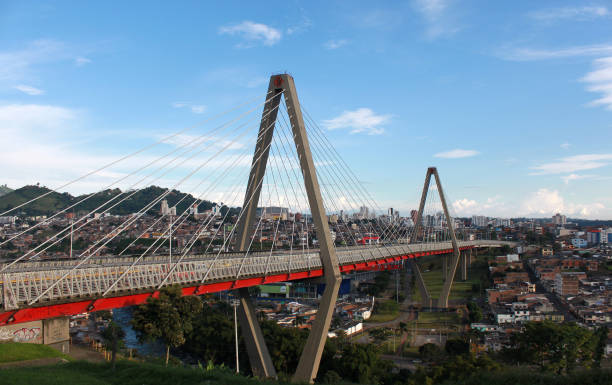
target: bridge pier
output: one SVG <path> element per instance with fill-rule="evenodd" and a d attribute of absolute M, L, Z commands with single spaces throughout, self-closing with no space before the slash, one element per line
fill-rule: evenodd
<path fill-rule="evenodd" d="M 293 381 L 300 382 L 313 382 L 316 377 L 332 317 L 341 281 L 339 264 L 331 236 L 327 217 L 325 211 L 307 134 L 293 78 L 288 73 L 270 77 L 268 92 L 259 131 L 260 139 L 256 145 L 244 201 L 242 218 L 237 224 L 237 233 L 236 250 L 245 251 L 247 250 L 259 200 L 273 136 L 277 113 L 281 97 L 284 97 L 305 187 L 307 197 L 319 244 L 320 255 L 323 268 L 323 277 L 326 285 L 318 311 L 299 361 Z M 276 377 L 276 373 L 256 317 L 247 289 L 240 289 L 241 306 L 240 320 L 252 368 L 254 374 L 261 377 Z"/>
<path fill-rule="evenodd" d="M 239 288 L 240 305 L 238 315 L 240 326 L 247 350 L 252 371 L 255 376 L 261 378 L 276 378 L 277 374 L 272 362 L 263 334 L 258 322 L 256 311 L 247 288 Z"/>
<path fill-rule="evenodd" d="M 14 342 L 49 345 L 63 353 L 68 353 L 70 348 L 69 321 L 68 317 L 53 318 L 15 324 L 11 324 L 0 326 L 0 342 Z"/>
<path fill-rule="evenodd" d="M 432 300 L 425 283 L 419 267 L 416 261 L 414 259 L 410 260 L 411 266 L 413 273 L 416 277 L 417 282 L 419 286 L 419 291 L 421 295 L 421 299 L 422 305 L 431 308 L 432 304 Z"/>
<path fill-rule="evenodd" d="M 436 167 L 429 167 L 427 171 L 416 220 L 414 232 L 416 238 L 418 237 L 425 204 L 432 176 L 434 177 L 437 189 L 451 237 L 453 252 L 451 257 L 442 256 L 442 265 L 444 285 L 440 296 L 438 300 L 438 307 L 444 308 L 448 307 L 448 299 L 459 263 L 460 253 L 455 233 L 453 220 L 450 216 L 439 175 Z"/>
<path fill-rule="evenodd" d="M 442 255 L 442 271 L 443 281 L 446 281 L 448 278 L 448 253 L 447 255 L 446 253 Z"/>

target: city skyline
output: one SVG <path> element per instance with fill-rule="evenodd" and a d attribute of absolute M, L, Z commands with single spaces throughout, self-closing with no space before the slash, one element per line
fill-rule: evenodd
<path fill-rule="evenodd" d="M 612 7 L 607 1 L 584 5 L 578 2 L 554 2 L 499 4 L 420 0 L 377 8 L 365 2 L 352 4 L 324 3 L 273 3 L 262 9 L 254 5 L 184 3 L 171 14 L 166 7 L 137 2 L 120 8 L 102 4 L 56 3 L 5 3 L 0 6 L 0 129 L 10 146 L 0 156 L 7 170 L 1 183 L 14 188 L 39 182 L 52 188 L 127 153 L 244 100 L 263 96 L 270 73 L 287 71 L 294 75 L 302 104 L 323 129 L 383 209 L 394 207 L 405 215 L 416 206 L 427 166 L 437 165 L 456 216 L 549 217 L 558 213 L 574 218 L 612 219 L 612 154 L 608 148 L 612 137 L 610 92 L 612 53 L 611 29 Z M 70 190 L 72 194 L 90 192 L 125 171 L 120 169 Z"/>

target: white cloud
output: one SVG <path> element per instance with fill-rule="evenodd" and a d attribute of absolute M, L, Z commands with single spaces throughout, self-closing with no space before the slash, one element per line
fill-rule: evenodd
<path fill-rule="evenodd" d="M 330 130 L 346 128 L 350 128 L 352 134 L 364 132 L 370 135 L 376 135 L 381 134 L 385 131 L 381 126 L 388 123 L 391 119 L 391 115 L 378 115 L 368 108 L 361 108 L 351 111 L 343 111 L 343 113 L 337 117 L 323 121 L 323 125 Z"/>
<path fill-rule="evenodd" d="M 40 89 L 31 86 L 25 85 L 17 85 L 12 88 L 14 88 L 20 91 L 29 95 L 35 96 L 44 94 L 44 91 Z"/>
<path fill-rule="evenodd" d="M 207 107 L 204 105 L 195 104 L 188 102 L 175 102 L 171 105 L 175 108 L 186 108 L 190 109 L 193 113 L 200 114 L 204 113 L 206 111 Z"/>
<path fill-rule="evenodd" d="M 570 143 L 566 142 L 563 143 L 559 146 L 564 149 L 568 149 L 571 145 Z"/>
<path fill-rule="evenodd" d="M 594 62 L 595 70 L 589 73 L 580 80 L 584 81 L 590 85 L 587 88 L 588 91 L 595 92 L 601 94 L 600 98 L 591 102 L 591 105 L 596 106 L 605 106 L 607 109 L 612 110 L 612 57 L 607 57 L 603 58 L 597 59 Z"/>
<path fill-rule="evenodd" d="M 106 143 L 98 138 L 93 146 L 92 135 L 86 131 L 84 114 L 77 110 L 52 105 L 20 104 L 0 105 L 0 135 L 5 143 L 10 143 L 0 153 L 0 162 L 3 168 L 3 182 L 15 187 L 39 182 L 53 189 L 71 180 L 116 160 L 130 151 L 128 146 L 118 150 L 114 145 L 115 137 Z M 233 142 L 221 137 L 206 137 L 195 145 L 179 151 L 161 160 L 161 156 L 168 153 L 180 143 L 191 142 L 196 135 L 183 134 L 172 142 L 138 154 L 66 188 L 71 193 L 83 193 L 96 191 L 151 162 L 158 161 L 136 176 L 121 182 L 115 186 L 124 189 L 137 182 L 137 188 L 153 184 L 164 186 L 172 186 L 182 177 L 206 163 L 203 168 L 178 189 L 190 192 L 190 183 L 205 179 L 205 183 L 211 183 L 206 177 L 223 169 L 233 162 L 246 144 L 251 148 L 255 135 L 243 142 Z M 242 168 L 250 166 L 251 154 L 247 153 L 236 166 Z M 225 146 L 227 150 L 215 157 L 210 158 Z M 226 183 L 234 183 L 234 177 L 228 178 Z M 148 138 L 150 144 L 150 139 L 160 140 L 154 136 Z"/>
<path fill-rule="evenodd" d="M 567 186 L 567 183 L 568 185 L 570 181 L 573 181 L 582 179 L 593 178 L 597 176 L 595 175 L 589 175 L 587 174 L 583 175 L 573 174 L 574 173 L 565 176 L 562 176 L 561 178 Z"/>
<path fill-rule="evenodd" d="M 19 50 L 0 52 L 0 81 L 8 81 L 17 82 L 31 77 L 32 67 L 44 63 L 60 60 L 66 57 L 65 49 L 65 45 L 61 42 L 49 39 L 35 40 Z"/>
<path fill-rule="evenodd" d="M 493 211 L 497 215 L 510 214 L 504 203 L 501 200 L 501 196 L 497 195 L 497 196 L 487 198 L 485 202 L 480 202 L 467 198 L 457 200 L 452 203 L 453 215 L 458 216 L 481 215 L 490 215 Z"/>
<path fill-rule="evenodd" d="M 478 151 L 472 150 L 455 149 L 449 151 L 436 153 L 433 157 L 442 158 L 450 158 L 448 159 L 463 158 L 470 157 L 478 155 L 479 153 Z"/>
<path fill-rule="evenodd" d="M 597 56 L 601 55 L 612 54 L 612 44 L 595 44 L 593 45 L 587 45 L 556 49 L 543 49 L 521 48 L 513 48 L 505 47 L 498 51 L 498 55 L 501 59 L 516 61 L 529 61 L 553 59 L 581 56 Z"/>
<path fill-rule="evenodd" d="M 612 160 L 612 154 L 584 154 L 582 155 L 578 155 L 562 158 L 557 161 L 543 164 L 538 166 L 530 167 L 535 171 L 530 175 L 559 174 L 568 173 L 599 168 L 609 165 Z"/>
<path fill-rule="evenodd" d="M 78 56 L 80 57 L 75 58 L 75 64 L 78 66 L 83 66 L 92 62 L 91 59 L 85 58 L 86 57 L 82 57 Z"/>
<path fill-rule="evenodd" d="M 569 19 L 576 20 L 589 20 L 594 18 L 611 16 L 610 10 L 604 6 L 583 6 L 581 7 L 566 7 L 546 9 L 529 13 L 529 17 L 539 21 L 551 22 L 552 21 Z"/>
<path fill-rule="evenodd" d="M 461 215 L 464 214 L 468 213 L 472 213 L 472 210 L 478 205 L 476 201 L 465 198 L 452 202 L 452 206 L 455 212 L 456 213 Z"/>
<path fill-rule="evenodd" d="M 597 202 L 586 204 L 567 203 L 557 190 L 549 190 L 545 188 L 541 188 L 527 197 L 523 202 L 521 207 L 521 211 L 525 216 L 538 215 L 552 216 L 556 213 L 562 213 L 566 215 L 575 215 L 583 217 L 588 217 L 595 218 L 603 216 L 606 209 L 602 203 Z"/>
<path fill-rule="evenodd" d="M 448 11 L 450 3 L 450 0 L 414 0 L 413 3 L 415 8 L 424 18 L 427 24 L 426 34 L 429 38 L 434 39 L 438 37 L 451 35 L 457 32 L 459 29 L 451 18 Z"/>
<path fill-rule="evenodd" d="M 339 48 L 347 44 L 348 42 L 347 40 L 343 39 L 333 40 L 333 39 L 324 43 L 324 47 L 329 50 L 334 50 Z"/>
<path fill-rule="evenodd" d="M 247 44 L 242 44 L 238 47 L 250 47 L 253 43 L 260 42 L 267 46 L 271 46 L 276 44 L 281 40 L 282 34 L 279 30 L 264 24 L 251 22 L 252 21 L 243 21 L 242 23 L 233 25 L 220 27 L 218 32 L 221 34 L 236 35 L 240 36 L 247 41 Z"/>
<path fill-rule="evenodd" d="M 306 15 L 304 10 L 300 8 L 301 17 L 301 21 L 297 24 L 291 27 L 288 27 L 286 31 L 288 35 L 305 32 L 306 31 L 312 26 L 312 22 L 310 18 Z"/>
<path fill-rule="evenodd" d="M 15 130 L 31 130 L 35 132 L 40 130 L 40 133 L 44 133 L 44 129 L 61 127 L 70 121 L 74 120 L 76 116 L 76 111 L 65 108 L 47 105 L 25 104 L 13 104 L 9 105 L 0 105 L 0 128 L 3 133 L 12 132 Z"/>

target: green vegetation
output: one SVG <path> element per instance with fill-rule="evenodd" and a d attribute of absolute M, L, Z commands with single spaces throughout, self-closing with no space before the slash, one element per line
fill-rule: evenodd
<path fill-rule="evenodd" d="M 55 357 L 68 358 L 58 351 L 46 345 L 22 343 L 0 343 L 0 363 L 12 362 L 30 360 L 45 358 L 53 358 Z"/>
<path fill-rule="evenodd" d="M 193 331 L 195 317 L 201 312 L 202 306 L 202 302 L 198 297 L 188 296 L 183 297 L 180 286 L 171 286 L 161 290 L 158 298 L 149 297 L 146 303 L 135 310 L 133 314 L 133 318 L 131 322 L 132 326 L 137 333 L 139 340 L 143 341 L 160 339 L 166 346 L 166 365 L 168 364 L 170 347 L 177 347 L 183 345 L 186 340 L 186 335 Z"/>
<path fill-rule="evenodd" d="M 539 366 L 541 370 L 554 372 L 558 374 L 565 373 L 572 373 L 577 366 L 588 368 L 600 366 L 607 337 L 609 331 L 604 327 L 592 332 L 573 323 L 559 324 L 549 321 L 531 322 L 526 324 L 523 332 L 512 335 L 511 347 L 504 352 L 505 358 L 512 363 L 525 363 Z"/>
<path fill-rule="evenodd" d="M 479 256 L 473 260 L 468 270 L 468 279 L 462 282 L 460 278 L 460 272 L 458 271 L 452 286 L 449 300 L 466 300 L 483 293 L 488 286 L 489 279 L 488 276 L 488 266 L 486 260 L 487 256 Z M 438 298 L 442 290 L 444 283 L 440 256 L 434 258 L 430 257 L 418 262 L 420 269 L 430 295 L 434 298 Z M 415 285 L 412 297 L 412 301 L 419 302 L 421 299 L 419 289 L 419 285 Z"/>
<path fill-rule="evenodd" d="M 116 358 L 118 350 L 124 345 L 123 340 L 125 336 L 125 332 L 119 325 L 112 321 L 108 325 L 103 331 L 101 335 L 104 341 L 104 346 L 112 352 L 111 361 L 112 369 L 115 370 L 116 362 Z"/>
<path fill-rule="evenodd" d="M 380 296 L 383 292 L 387 290 L 391 281 L 391 271 L 383 271 L 375 275 L 374 281 L 374 285 L 370 286 L 368 290 L 367 294 L 375 297 Z"/>
<path fill-rule="evenodd" d="M 18 210 L 28 215 L 50 215 L 73 204 L 87 196 L 85 195 L 75 197 L 67 193 L 60 193 L 52 192 L 46 196 Z M 113 214 L 126 215 L 138 211 L 163 193 L 165 189 L 155 186 L 151 186 L 137 191 L 127 199 L 109 211 Z M 31 185 L 23 187 L 0 196 L 0 211 L 4 211 L 50 191 L 49 188 Z M 90 211 L 101 205 L 109 199 L 121 193 L 119 189 L 109 189 L 93 195 L 84 202 L 71 209 L 76 212 L 81 211 Z M 165 198 L 171 207 L 178 204 L 177 208 L 177 213 L 185 210 L 195 201 L 195 197 L 173 189 Z M 199 207 L 201 211 L 210 209 L 214 203 L 203 200 Z M 158 212 L 161 204 L 157 203 L 149 212 Z M 224 207 L 220 212 L 224 213 L 228 208 Z M 184 197 L 180 204 L 177 203 Z"/>
<path fill-rule="evenodd" d="M 11 188 L 9 188 L 5 183 L 4 185 L 0 185 L 0 196 L 6 195 L 7 194 L 13 191 Z"/>
<path fill-rule="evenodd" d="M 373 314 L 371 316 L 368 320 L 368 322 L 377 323 L 390 321 L 397 318 L 399 315 L 399 307 L 398 303 L 393 300 L 387 300 L 383 301 L 379 301 L 375 303 Z"/>
<path fill-rule="evenodd" d="M 198 367 L 194 368 L 184 367 L 166 367 L 159 365 L 126 361 L 118 361 L 116 371 L 111 370 L 111 364 L 97 364 L 81 362 L 75 362 L 52 366 L 32 368 L 16 368 L 0 370 L 0 382 L 4 385 L 141 385 L 165 385 L 169 384 L 178 385 L 220 385 L 231 384 L 242 385 L 269 384 L 282 385 L 287 383 L 272 381 L 262 381 L 234 374 L 230 369 L 209 366 L 208 368 Z"/>
<path fill-rule="evenodd" d="M 474 302 L 471 301 L 467 303 L 468 315 L 470 323 L 472 323 L 479 322 L 482 318 L 482 311 L 478 305 Z"/>
<path fill-rule="evenodd" d="M 228 368 L 209 365 L 205 367 L 166 367 L 153 364 L 119 360 L 116 371 L 112 371 L 110 364 L 97 364 L 82 362 L 76 362 L 35 368 L 13 368 L 0 370 L 0 382 L 4 385 L 115 385 L 223 385 L 227 384 L 244 385 L 289 385 L 284 381 L 265 381 L 238 375 Z M 536 372 L 523 368 L 502 369 L 496 366 L 487 358 L 480 359 L 470 356 L 461 356 L 448 362 L 444 367 L 429 371 L 421 368 L 411 375 L 401 370 L 394 382 L 377 381 L 382 384 L 405 385 L 428 384 L 461 385 L 586 385 L 600 385 L 609 384 L 612 377 L 612 370 L 600 370 L 578 371 L 566 376 L 559 376 L 552 373 Z M 372 379 L 376 380 L 365 368 L 357 364 L 359 360 L 368 359 L 362 352 L 352 355 L 347 349 L 346 356 L 353 358 L 352 363 L 348 362 L 344 369 L 355 382 L 362 378 L 364 384 L 373 384 Z M 321 383 L 332 384 L 350 384 L 349 377 L 343 377 L 335 371 L 329 370 L 321 378 Z M 377 372 L 390 369 L 383 365 Z"/>

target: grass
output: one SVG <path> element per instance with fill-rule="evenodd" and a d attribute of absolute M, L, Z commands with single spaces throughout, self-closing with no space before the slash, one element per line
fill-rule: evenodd
<path fill-rule="evenodd" d="M 459 317 L 457 313 L 429 312 L 419 312 L 418 319 L 418 323 L 439 323 L 437 324 L 444 323 L 457 323 L 460 321 Z"/>
<path fill-rule="evenodd" d="M 61 357 L 67 359 L 68 357 L 47 345 L 20 343 L 10 343 L 0 343 L 0 363 L 12 362 L 30 360 L 45 358 Z"/>
<path fill-rule="evenodd" d="M 387 300 L 379 303 L 375 305 L 374 312 L 367 321 L 373 323 L 387 322 L 396 319 L 399 315 L 399 306 L 395 302 L 395 300 Z"/>
<path fill-rule="evenodd" d="M 51 366 L 38 367 L 34 370 L 30 368 L 14 368 L 0 370 L 0 384 L 5 385 L 108 385 L 165 385 L 169 384 L 178 385 L 202 385 L 231 384 L 240 385 L 273 384 L 280 385 L 286 383 L 274 381 L 262 381 L 235 374 L 228 369 L 215 369 L 208 371 L 204 369 L 185 367 L 166 367 L 158 365 L 125 361 L 118 361 L 116 372 L 112 371 L 109 363 L 97 364 L 79 361 Z"/>
<path fill-rule="evenodd" d="M 458 268 L 448 300 L 466 300 L 476 295 L 471 289 L 474 284 L 478 285 L 483 274 L 486 274 L 486 267 L 483 262 L 484 256 L 480 256 L 476 259 L 474 259 L 472 264 L 468 270 L 468 279 L 465 281 L 461 281 L 460 265 Z M 438 256 L 438 259 L 433 258 L 425 259 L 419 262 L 420 269 L 427 288 L 432 298 L 437 299 L 442 291 L 443 286 L 441 261 Z M 420 302 L 421 299 L 419 289 L 419 285 L 415 283 L 415 289 L 412 296 L 413 301 Z M 426 272 L 433 263 L 433 268 Z"/>

